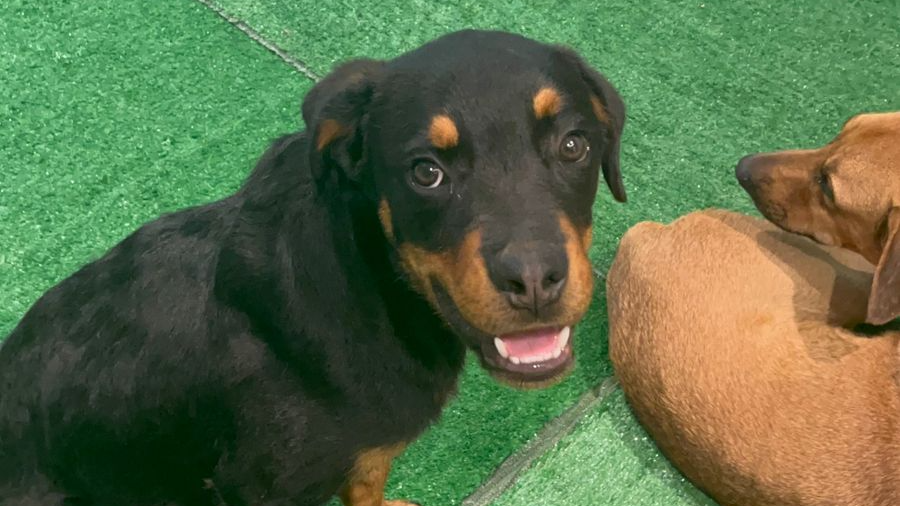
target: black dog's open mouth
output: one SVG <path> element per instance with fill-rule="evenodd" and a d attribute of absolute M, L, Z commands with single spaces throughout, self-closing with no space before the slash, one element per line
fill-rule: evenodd
<path fill-rule="evenodd" d="M 574 353 L 571 339 L 573 326 L 549 327 L 500 335 L 492 337 L 475 328 L 462 317 L 449 295 L 441 286 L 437 285 L 435 290 L 440 310 L 448 324 L 465 339 L 479 356 L 482 367 L 498 380 L 516 387 L 527 388 L 541 388 L 551 385 L 564 378 L 574 365 Z"/>
<path fill-rule="evenodd" d="M 518 382 L 546 381 L 566 371 L 573 358 L 573 351 L 570 339 L 572 328 L 568 326 L 561 328 L 544 328 L 521 333 L 508 334 L 494 337 L 492 343 L 482 345 L 480 352 L 484 364 L 489 371 L 502 373 L 503 379 L 511 379 Z"/>

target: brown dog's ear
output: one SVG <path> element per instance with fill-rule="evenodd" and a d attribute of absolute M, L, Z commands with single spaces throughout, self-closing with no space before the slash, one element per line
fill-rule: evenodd
<path fill-rule="evenodd" d="M 894 206 L 889 213 L 885 222 L 884 243 L 882 253 L 878 264 L 876 268 L 868 304 L 867 323 L 875 325 L 884 325 L 900 315 L 900 208 Z"/>
<path fill-rule="evenodd" d="M 557 46 L 564 59 L 579 69 L 582 77 L 588 84 L 599 103 L 592 101 L 598 118 L 609 126 L 609 143 L 601 159 L 602 169 L 604 178 L 614 198 L 620 202 L 627 202 L 627 197 L 622 178 L 620 166 L 620 142 L 626 119 L 626 108 L 623 100 L 613 85 L 603 76 L 586 62 L 573 49 L 563 46 Z"/>
<path fill-rule="evenodd" d="M 375 84 L 384 64 L 381 60 L 359 59 L 342 64 L 314 86 L 306 96 L 302 108 L 302 115 L 309 133 L 311 161 L 314 175 L 318 178 L 325 174 L 330 167 L 337 167 L 352 180 L 358 177 L 363 151 L 363 138 L 362 127 L 365 121 L 368 106 L 374 92 Z"/>

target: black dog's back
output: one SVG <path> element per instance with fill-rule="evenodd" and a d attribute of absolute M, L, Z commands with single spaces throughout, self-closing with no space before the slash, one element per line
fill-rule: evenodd
<path fill-rule="evenodd" d="M 240 380 L 242 371 L 229 347 L 235 335 L 251 332 L 215 295 L 215 279 L 223 246 L 238 224 L 239 214 L 249 198 L 266 199 L 295 188 L 301 174 L 288 172 L 275 158 L 288 156 L 296 163 L 297 153 L 285 153 L 285 148 L 303 134 L 294 134 L 275 141 L 239 193 L 219 201 L 166 215 L 141 227 L 105 254 L 46 292 L 32 307 L 0 347 L 0 502 L 26 496 L 42 504 L 45 497 L 54 497 L 54 486 L 72 498 L 115 498 L 127 491 L 128 499 L 154 504 L 162 498 L 177 497 L 186 504 L 205 503 L 196 485 L 211 476 L 219 458 L 235 437 L 234 418 L 225 386 Z"/>
<path fill-rule="evenodd" d="M 107 469 L 110 477 L 120 481 L 154 481 L 152 476 L 133 476 L 134 462 L 145 462 L 144 471 L 156 469 L 168 476 L 185 476 L 203 465 L 205 444 L 191 445 L 216 436 L 217 426 L 226 420 L 194 402 L 215 404 L 218 376 L 215 368 L 217 347 L 211 346 L 209 322 L 217 308 L 209 304 L 218 245 L 235 213 L 236 200 L 226 200 L 168 215 L 142 227 L 106 254 L 48 291 L 30 310 L 0 348 L 0 491 L 4 480 L 26 480 L 37 466 L 67 474 L 67 470 L 85 466 Z M 90 483 L 92 491 L 103 484 Z"/>

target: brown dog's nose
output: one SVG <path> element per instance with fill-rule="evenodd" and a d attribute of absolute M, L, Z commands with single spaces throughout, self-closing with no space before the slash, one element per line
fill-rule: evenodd
<path fill-rule="evenodd" d="M 756 155 L 747 155 L 740 159 L 736 167 L 735 172 L 736 177 L 741 185 L 746 189 L 749 190 L 752 185 L 752 177 L 753 167 Z"/>
<path fill-rule="evenodd" d="M 512 306 L 530 311 L 537 317 L 541 310 L 559 300 L 567 278 L 568 260 L 564 249 L 545 244 L 531 244 L 519 246 L 509 245 L 498 254 L 490 269 L 491 278 L 495 285 L 507 298 Z"/>

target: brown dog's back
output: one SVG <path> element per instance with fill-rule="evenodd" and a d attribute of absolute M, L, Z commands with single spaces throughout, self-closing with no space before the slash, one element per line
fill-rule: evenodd
<path fill-rule="evenodd" d="M 782 232 L 765 221 L 722 211 L 707 211 L 690 214 L 668 226 L 640 223 L 625 235 L 608 279 L 611 356 L 624 391 L 635 412 L 665 454 L 693 481 L 724 505 L 849 505 L 870 506 L 900 504 L 900 443 L 897 436 L 900 395 L 896 381 L 898 332 L 869 339 L 844 329 L 864 320 L 872 268 L 860 257 L 842 250 L 823 248 L 806 239 Z"/>

